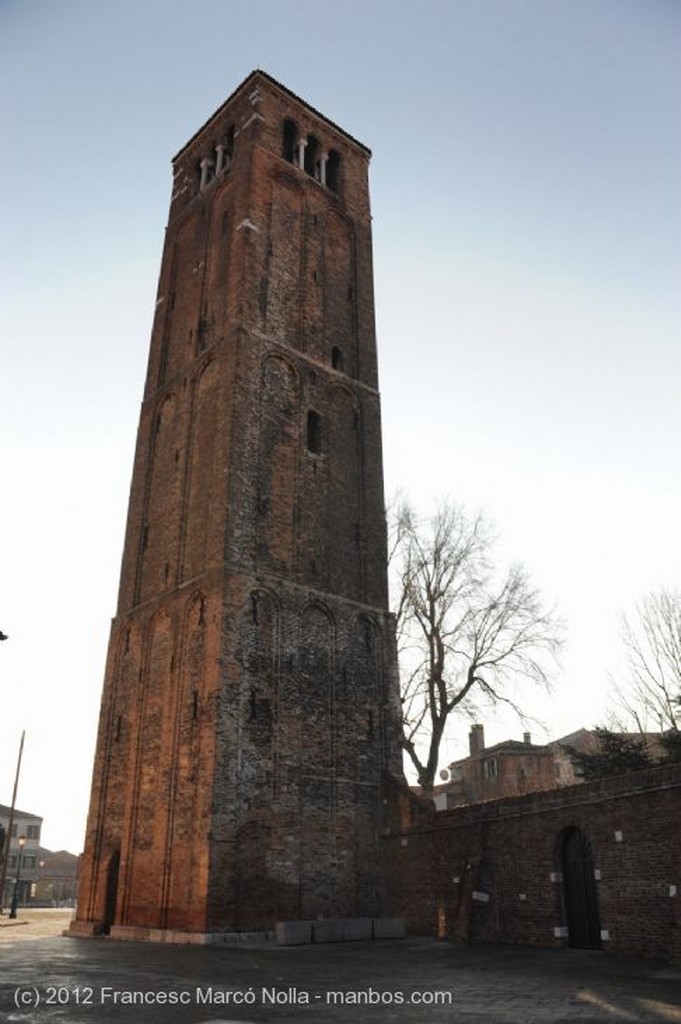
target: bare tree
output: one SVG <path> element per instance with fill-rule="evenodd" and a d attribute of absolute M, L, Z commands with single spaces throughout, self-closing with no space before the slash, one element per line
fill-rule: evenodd
<path fill-rule="evenodd" d="M 616 686 L 618 708 L 634 721 L 641 733 L 651 726 L 661 732 L 671 731 L 678 732 L 681 725 L 681 595 L 678 591 L 664 590 L 647 595 L 637 607 L 633 620 L 622 616 L 622 634 L 628 665 L 628 679 L 625 684 Z"/>
<path fill-rule="evenodd" d="M 432 790 L 447 721 L 454 710 L 470 713 L 482 702 L 507 702 L 523 717 L 511 694 L 513 680 L 522 679 L 547 684 L 550 658 L 559 648 L 560 627 L 552 611 L 545 611 L 524 567 L 513 564 L 503 575 L 495 572 L 491 561 L 492 537 L 481 514 L 471 519 L 459 505 L 444 504 L 428 522 L 422 524 L 408 504 L 401 504 L 393 514 L 391 537 L 391 566 L 396 585 L 396 615 L 402 684 L 403 744 L 417 772 L 419 785 L 428 793 Z"/>

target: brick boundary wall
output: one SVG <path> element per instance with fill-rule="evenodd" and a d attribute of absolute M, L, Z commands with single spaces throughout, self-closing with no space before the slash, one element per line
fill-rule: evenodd
<path fill-rule="evenodd" d="M 386 799 L 393 809 L 390 833 L 384 840 L 393 914 L 405 917 L 408 932 L 459 941 L 516 943 L 548 947 L 568 946 L 569 940 L 561 855 L 562 841 L 567 829 L 580 829 L 591 846 L 603 949 L 681 963 L 681 764 L 673 764 L 603 780 L 438 812 L 429 811 L 413 794 L 386 781 Z"/>

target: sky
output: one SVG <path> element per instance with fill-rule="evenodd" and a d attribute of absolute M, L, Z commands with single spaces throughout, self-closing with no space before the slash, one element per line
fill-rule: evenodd
<path fill-rule="evenodd" d="M 496 526 L 499 560 L 520 560 L 567 624 L 566 645 L 551 694 L 527 692 L 534 741 L 541 742 L 605 720 L 612 678 L 622 676 L 619 616 L 653 589 L 681 587 L 679 442 L 681 437 L 681 143 L 681 6 L 673 0 L 380 0 L 123 0 L 0 0 L 0 185 L 3 243 L 0 249 L 2 500 L 0 504 L 0 627 L 10 638 L 0 645 L 0 802 L 9 804 L 21 732 L 27 730 L 17 806 L 43 817 L 44 846 L 82 850 L 109 624 L 115 608 L 132 460 L 171 183 L 170 159 L 251 71 L 259 66 L 371 148 L 374 265 L 387 496 L 400 491 L 425 511 L 445 497 L 486 513 Z M 523 725 L 502 715 L 484 719 L 488 743 L 522 735 Z M 443 763 L 466 755 L 469 721 L 458 720 L 443 749 Z"/>

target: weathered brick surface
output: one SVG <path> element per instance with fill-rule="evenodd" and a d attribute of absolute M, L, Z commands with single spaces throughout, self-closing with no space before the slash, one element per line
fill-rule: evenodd
<path fill-rule="evenodd" d="M 603 949 L 681 961 L 681 765 L 669 765 L 610 779 L 430 814 L 404 791 L 393 806 L 402 808 L 402 821 L 395 819 L 386 844 L 391 862 L 391 895 L 395 911 L 404 915 L 411 931 L 462 940 L 514 942 L 543 946 L 560 945 L 569 942 L 561 848 L 566 829 L 579 828 L 591 844 Z M 556 938 L 555 929 L 565 929 L 565 938 Z M 473 893 L 487 895 L 485 902 Z"/>
<path fill-rule="evenodd" d="M 163 257 L 132 483 L 117 614 L 113 624 L 105 681 L 78 912 L 79 924 L 193 934 L 271 927 L 278 920 L 379 916 L 383 901 L 380 776 L 401 771 L 393 621 L 387 609 L 386 544 L 371 267 L 367 150 L 264 75 L 255 72 L 175 158 L 173 195 Z M 332 189 L 282 155 L 284 119 L 338 161 Z M 199 166 L 223 144 L 230 162 L 216 175 Z"/>

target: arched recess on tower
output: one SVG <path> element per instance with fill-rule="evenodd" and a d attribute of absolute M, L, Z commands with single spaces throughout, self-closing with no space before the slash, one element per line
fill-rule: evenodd
<path fill-rule="evenodd" d="M 342 775 L 359 781 L 367 777 L 367 769 L 379 767 L 384 739 L 380 697 L 383 673 L 382 634 L 376 622 L 367 614 L 359 614 L 352 621 L 338 688 L 337 703 L 342 712 L 336 718 L 338 734 L 337 745 L 340 771 Z"/>
<path fill-rule="evenodd" d="M 346 372 L 353 377 L 358 376 L 358 326 L 356 322 L 356 268 L 354 230 L 351 221 L 339 212 L 329 209 L 325 224 L 324 248 L 325 252 L 324 325 L 324 351 L 329 352 L 333 346 L 338 346 L 346 355 Z"/>
<path fill-rule="evenodd" d="M 334 551 L 328 567 L 330 590 L 357 600 L 362 600 L 361 584 L 363 555 L 363 520 L 361 494 L 362 467 L 360 437 L 360 417 L 357 403 L 349 388 L 336 384 L 328 389 L 328 465 L 327 524 L 328 536 L 333 538 Z"/>
<path fill-rule="evenodd" d="M 188 457 L 188 481 L 185 518 L 183 524 L 183 557 L 182 578 L 187 580 L 195 578 L 210 565 L 209 548 L 210 528 L 212 524 L 211 511 L 214 503 L 219 500 L 219 496 L 213 494 L 216 477 L 213 466 L 216 444 L 216 423 L 218 419 L 219 377 L 216 360 L 211 359 L 201 369 L 194 385 L 193 413 L 191 423 Z M 179 452 L 175 452 L 174 459 L 179 458 Z"/>
<path fill-rule="evenodd" d="M 299 802 L 301 850 L 300 888 L 302 917 L 314 919 L 320 916 L 335 916 L 335 808 L 332 777 L 332 734 L 331 721 L 333 694 L 334 630 L 333 619 L 328 609 L 320 602 L 315 601 L 303 608 L 300 619 L 299 704 Z"/>
<path fill-rule="evenodd" d="M 372 616 L 362 613 L 350 620 L 345 646 L 345 655 L 339 672 L 334 711 L 336 731 L 335 746 L 337 751 L 336 786 L 338 857 L 343 866 L 343 891 L 338 893 L 345 906 L 352 908 L 379 906 L 380 867 L 375 839 L 375 832 L 381 819 L 380 790 L 381 771 L 384 759 L 384 726 L 380 696 L 382 687 L 383 666 L 382 635 Z"/>
<path fill-rule="evenodd" d="M 289 361 L 275 354 L 270 354 L 263 360 L 260 395 L 260 422 L 258 468 L 257 522 L 257 551 L 259 564 L 273 572 L 289 574 L 292 570 L 294 543 L 294 518 L 296 487 L 298 444 L 298 380 L 296 372 Z"/>
<path fill-rule="evenodd" d="M 269 231 L 265 267 L 266 272 L 261 281 L 260 297 L 261 328 L 271 337 L 297 347 L 300 342 L 302 327 L 300 302 L 301 270 L 303 247 L 303 220 L 304 194 L 300 185 L 290 175 L 278 174 L 272 178 L 272 191 L 269 210 Z"/>
<path fill-rule="evenodd" d="M 184 440 L 181 429 L 177 396 L 172 392 L 159 401 L 151 427 L 151 456 L 147 470 L 147 495 L 140 541 L 140 573 L 137 586 L 138 600 L 142 602 L 174 586 L 179 550 L 181 496 L 181 484 L 174 453 L 181 448 Z"/>
<path fill-rule="evenodd" d="M 102 933 L 109 934 L 111 927 L 116 921 L 116 914 L 120 861 L 120 852 L 116 848 L 112 853 L 108 861 L 106 873 L 104 913 L 102 924 Z"/>
<path fill-rule="evenodd" d="M 167 838 L 164 862 L 162 906 L 164 910 L 166 928 L 176 928 L 196 914 L 197 927 L 201 927 L 201 907 L 196 891 L 197 879 L 203 877 L 207 869 L 206 845 L 193 843 L 194 837 L 201 834 L 210 815 L 210 787 L 203 784 L 202 765 L 214 755 L 210 728 L 214 714 L 210 680 L 206 672 L 206 625 L 209 615 L 208 602 L 204 593 L 198 590 L 189 597 L 185 607 L 182 624 L 177 700 L 175 704 L 169 779 Z"/>
<path fill-rule="evenodd" d="M 123 624 L 119 636 L 110 711 L 110 756 L 105 765 L 100 784 L 103 788 L 100 801 L 100 817 L 99 828 L 109 844 L 120 846 L 127 823 L 131 798 L 127 773 L 129 762 L 133 758 L 136 733 L 135 717 L 131 710 L 135 705 L 139 690 L 142 638 L 138 624 L 134 621 Z"/>
<path fill-rule="evenodd" d="M 279 610 L 277 600 L 271 592 L 264 588 L 256 588 L 250 594 L 249 603 L 244 610 L 241 640 L 243 655 L 243 674 L 241 684 L 241 719 L 243 723 L 243 749 L 250 762 L 249 799 L 261 799 L 263 794 L 271 797 L 273 786 L 274 723 L 276 711 L 276 683 L 275 672 L 278 646 Z M 250 786 L 258 787 L 250 794 Z"/>

